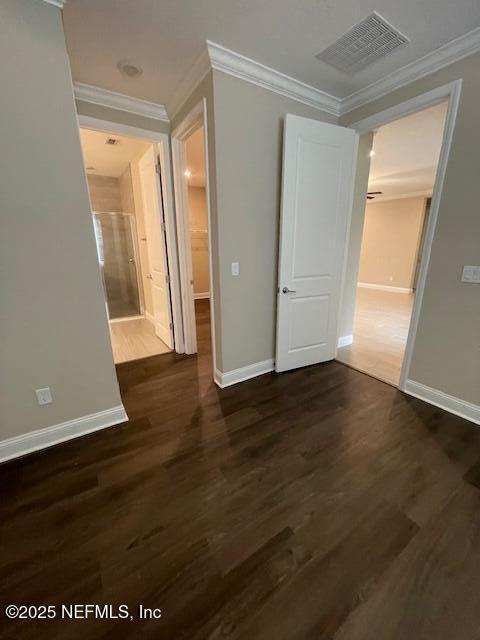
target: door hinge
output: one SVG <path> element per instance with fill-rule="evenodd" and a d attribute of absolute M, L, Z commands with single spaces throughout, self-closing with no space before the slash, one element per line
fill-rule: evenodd
<path fill-rule="evenodd" d="M 170 281 L 170 276 L 168 275 L 165 276 L 166 283 L 168 283 L 169 285 Z"/>
<path fill-rule="evenodd" d="M 174 327 L 173 322 L 170 322 L 169 325 L 170 330 L 173 330 Z"/>
<path fill-rule="evenodd" d="M 160 175 L 161 175 L 161 165 L 158 163 L 156 163 L 155 168 L 157 174 Z"/>

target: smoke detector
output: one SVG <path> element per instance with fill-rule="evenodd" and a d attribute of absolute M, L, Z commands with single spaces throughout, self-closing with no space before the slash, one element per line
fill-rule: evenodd
<path fill-rule="evenodd" d="M 143 73 L 143 69 L 137 65 L 133 63 L 126 60 L 121 60 L 117 63 L 117 67 L 122 74 L 130 78 L 137 77 Z"/>
<path fill-rule="evenodd" d="M 377 12 L 373 13 L 351 29 L 337 41 L 315 56 L 318 59 L 349 75 L 353 75 L 399 48 L 405 46 L 409 41 L 407 37 L 389 23 Z"/>

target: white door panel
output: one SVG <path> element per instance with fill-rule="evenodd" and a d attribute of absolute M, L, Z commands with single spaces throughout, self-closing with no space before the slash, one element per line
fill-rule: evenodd
<path fill-rule="evenodd" d="M 142 197 L 145 219 L 148 258 L 150 272 L 148 276 L 151 282 L 153 311 L 156 335 L 163 340 L 169 348 L 173 349 L 173 338 L 170 293 L 168 279 L 168 265 L 162 197 L 159 179 L 156 169 L 155 149 L 152 145 L 140 159 L 139 163 Z"/>
<path fill-rule="evenodd" d="M 353 182 L 358 140 L 358 136 L 353 130 L 287 114 L 285 125 L 279 265 L 279 286 L 277 312 L 277 339 L 276 370 L 281 371 L 329 360 L 335 358 L 337 337 L 337 324 L 348 224 L 352 204 Z"/>

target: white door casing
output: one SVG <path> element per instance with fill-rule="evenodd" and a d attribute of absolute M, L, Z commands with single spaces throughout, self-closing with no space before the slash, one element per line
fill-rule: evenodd
<path fill-rule="evenodd" d="M 157 160 L 153 144 L 140 159 L 139 164 L 142 197 L 145 219 L 148 260 L 150 272 L 147 277 L 151 281 L 154 322 L 156 334 L 171 350 L 174 346 L 168 270 L 168 263 L 162 197 L 159 175 L 157 171 Z"/>
<path fill-rule="evenodd" d="M 282 190 L 277 320 L 276 371 L 280 372 L 333 359 L 336 355 L 338 317 L 348 232 L 352 205 L 358 138 L 354 130 L 288 114 L 285 123 L 283 154 Z"/>

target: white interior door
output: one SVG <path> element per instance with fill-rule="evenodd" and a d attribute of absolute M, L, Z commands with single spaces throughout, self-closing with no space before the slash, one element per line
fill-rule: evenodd
<path fill-rule="evenodd" d="M 354 130 L 287 114 L 284 136 L 281 220 L 277 317 L 276 371 L 283 371 L 334 359 L 336 352 L 338 315 L 348 228 L 352 204 L 358 137 Z"/>
<path fill-rule="evenodd" d="M 149 266 L 150 272 L 147 276 L 151 282 L 155 333 L 166 343 L 169 348 L 173 349 L 173 331 L 170 296 L 165 228 L 160 180 L 156 168 L 157 164 L 155 150 L 153 144 L 139 160 L 139 167 L 145 220 Z"/>

